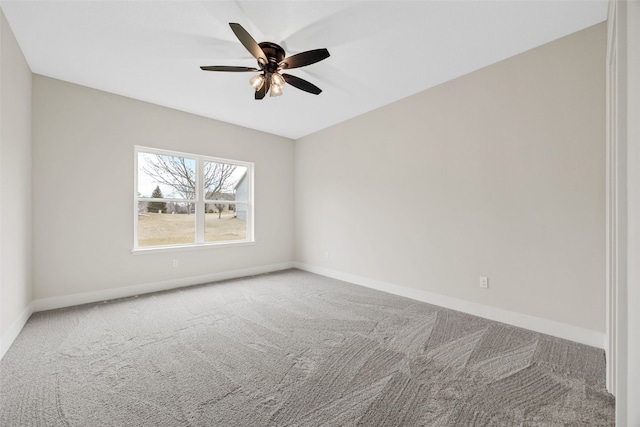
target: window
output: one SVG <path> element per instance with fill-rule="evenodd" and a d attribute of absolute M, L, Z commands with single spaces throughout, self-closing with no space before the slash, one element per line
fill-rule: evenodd
<path fill-rule="evenodd" d="M 139 249 L 209 245 L 253 241 L 252 163 L 174 152 L 143 147 L 135 147 L 135 191 L 134 250 Z"/>

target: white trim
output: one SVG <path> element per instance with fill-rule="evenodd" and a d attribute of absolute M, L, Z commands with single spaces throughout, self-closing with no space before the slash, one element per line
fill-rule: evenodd
<path fill-rule="evenodd" d="M 196 179 L 196 190 L 195 212 L 196 216 L 195 223 L 195 243 L 205 243 L 205 229 L 206 215 L 205 206 L 203 199 L 205 198 L 203 166 L 203 158 L 196 158 L 196 169 L 195 173 Z"/>
<path fill-rule="evenodd" d="M 185 203 L 195 203 L 196 201 L 195 199 L 173 198 L 163 198 L 141 197 L 137 197 L 138 202 L 139 201 L 146 202 L 164 202 Z M 228 203 L 229 201 L 225 202 Z"/>
<path fill-rule="evenodd" d="M 246 243 L 252 243 L 254 234 L 253 204 L 255 203 L 253 199 L 254 195 L 252 187 L 255 163 L 192 153 L 187 153 L 134 145 L 134 170 L 133 233 L 133 247 L 132 252 L 136 252 L 141 249 L 148 250 L 163 249 L 170 246 L 182 247 L 215 243 L 222 245 L 234 244 L 239 242 Z M 216 203 L 216 200 L 207 200 L 205 192 L 203 174 L 205 162 L 219 163 L 243 167 L 245 171 L 242 177 L 249 176 L 247 194 L 251 199 L 238 202 L 247 206 L 246 233 L 246 238 L 240 241 L 227 241 L 205 242 L 205 208 L 206 204 Z M 194 206 L 194 241 L 189 243 L 174 245 L 152 246 L 139 246 L 138 241 L 139 202 L 147 202 L 152 201 L 183 203 Z M 140 153 L 184 158 L 195 162 L 195 197 L 189 199 L 185 198 L 165 197 L 159 198 L 138 196 L 138 160 Z M 236 201 L 224 200 L 225 205 Z"/>
<path fill-rule="evenodd" d="M 0 348 L 0 359 L 2 359 L 22 330 L 24 326 L 34 311 L 33 306 L 33 302 L 26 307 L 20 315 L 13 323 L 5 335 L 1 337 Z"/>
<path fill-rule="evenodd" d="M 192 158 L 195 157 L 199 157 L 206 161 L 211 161 L 232 164 L 248 167 L 253 165 L 253 162 L 244 161 L 214 156 L 201 154 L 190 153 L 173 150 L 163 149 L 140 145 L 134 145 L 135 151 L 142 151 L 146 153 L 163 155 L 170 156 L 176 156 Z"/>
<path fill-rule="evenodd" d="M 624 225 L 618 228 L 620 235 L 619 239 L 623 246 L 619 251 L 619 258 L 624 257 L 624 263 L 619 264 L 624 270 L 619 273 L 617 332 L 617 384 L 616 407 L 618 426 L 640 426 L 640 348 L 640 257 L 640 123 L 638 119 L 640 115 L 640 1 L 620 1 L 618 5 L 617 21 L 618 25 L 618 116 L 620 153 L 619 163 L 624 173 L 619 178 L 622 182 L 623 189 L 620 193 L 619 209 L 624 209 Z M 624 361 L 621 355 L 624 351 Z"/>
<path fill-rule="evenodd" d="M 511 311 L 459 299 L 421 290 L 334 270 L 303 263 L 296 262 L 295 267 L 299 269 L 374 289 L 455 310 L 492 320 L 531 330 L 537 332 L 603 349 L 605 342 L 605 334 L 563 323 L 549 320 Z"/>
<path fill-rule="evenodd" d="M 227 248 L 235 246 L 244 246 L 255 245 L 256 241 L 241 240 L 243 241 L 224 241 L 201 243 L 197 243 L 181 245 L 150 246 L 131 249 L 132 255 L 149 254 L 154 254 L 166 252 L 170 252 L 190 250 L 208 249 L 215 248 Z"/>
<path fill-rule="evenodd" d="M 609 0 L 606 63 L 606 185 L 605 189 L 606 211 L 606 268 L 605 285 L 606 307 L 606 341 L 605 346 L 606 362 L 606 387 L 609 392 L 616 395 L 617 343 L 617 311 L 616 306 L 618 302 L 617 292 L 618 288 L 617 270 L 618 256 L 617 230 L 618 226 L 618 187 L 617 176 L 618 172 L 617 135 L 617 33 L 616 29 L 617 15 L 617 2 Z"/>
<path fill-rule="evenodd" d="M 91 303 L 135 296 L 142 294 L 179 288 L 206 283 L 267 273 L 293 268 L 293 262 L 287 262 L 285 263 L 273 264 L 236 270 L 208 274 L 204 275 L 181 278 L 167 280 L 95 291 L 62 296 L 37 299 L 32 302 L 33 312 L 49 310 Z"/>
<path fill-rule="evenodd" d="M 134 296 L 142 294 L 231 279 L 295 268 L 393 294 L 436 305 L 519 327 L 596 347 L 603 348 L 605 343 L 605 334 L 566 324 L 484 305 L 390 283 L 298 262 L 282 263 L 176 279 L 148 283 L 64 296 L 36 299 L 27 307 L 2 338 L 0 345 L 0 359 L 5 354 L 24 326 L 32 313 L 47 310 Z"/>

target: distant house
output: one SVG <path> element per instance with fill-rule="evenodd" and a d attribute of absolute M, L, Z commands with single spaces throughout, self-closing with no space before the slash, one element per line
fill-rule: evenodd
<path fill-rule="evenodd" d="M 214 212 L 218 212 L 233 211 L 234 205 L 231 203 L 222 204 L 218 203 L 205 203 L 205 212 L 210 213 Z M 218 193 L 210 192 L 206 194 L 206 199 L 211 200 L 222 200 L 231 202 L 235 200 L 233 194 L 229 193 Z"/>
<path fill-rule="evenodd" d="M 234 188 L 235 192 L 235 201 L 246 201 L 248 188 L 246 177 L 246 171 L 239 179 L 236 184 Z M 236 204 L 236 218 L 246 221 L 247 217 L 247 203 Z"/>

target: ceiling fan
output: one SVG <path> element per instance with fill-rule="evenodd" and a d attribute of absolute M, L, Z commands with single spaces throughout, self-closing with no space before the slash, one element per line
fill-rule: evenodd
<path fill-rule="evenodd" d="M 231 28 L 239 40 L 250 53 L 256 58 L 259 68 L 236 66 L 200 66 L 203 71 L 244 72 L 261 72 L 250 79 L 250 84 L 255 88 L 255 100 L 262 100 L 268 92 L 273 97 L 282 95 L 283 84 L 287 83 L 303 91 L 317 95 L 323 91 L 313 84 L 301 78 L 281 72 L 284 70 L 302 67 L 321 61 L 331 56 L 326 48 L 305 51 L 285 58 L 285 50 L 279 45 L 272 42 L 265 42 L 257 43 L 247 31 L 239 23 L 229 23 Z"/>

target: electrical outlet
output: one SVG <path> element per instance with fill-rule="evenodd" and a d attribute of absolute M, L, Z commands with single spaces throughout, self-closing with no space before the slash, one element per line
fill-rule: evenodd
<path fill-rule="evenodd" d="M 177 259 L 173 259 L 172 264 L 173 267 L 176 268 L 174 267 L 179 267 L 179 260 Z"/>
<path fill-rule="evenodd" d="M 325 251 L 325 258 L 328 259 L 329 257 L 329 251 Z"/>
<path fill-rule="evenodd" d="M 480 279 L 479 284 L 480 288 L 488 289 L 488 277 L 485 277 L 481 276 Z"/>

